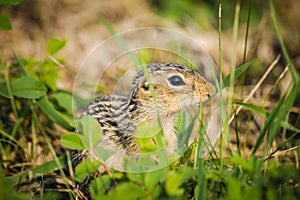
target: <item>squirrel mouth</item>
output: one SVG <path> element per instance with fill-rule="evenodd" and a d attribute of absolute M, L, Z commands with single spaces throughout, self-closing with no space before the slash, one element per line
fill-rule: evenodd
<path fill-rule="evenodd" d="M 186 108 L 194 106 L 199 106 L 201 102 L 201 100 L 197 98 L 198 99 L 186 99 L 181 102 L 180 105 L 181 108 Z"/>

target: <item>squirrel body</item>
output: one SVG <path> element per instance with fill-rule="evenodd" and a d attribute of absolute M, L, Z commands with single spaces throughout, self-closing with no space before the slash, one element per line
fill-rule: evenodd
<path fill-rule="evenodd" d="M 135 133 L 137 129 L 141 124 L 146 123 L 160 125 L 162 128 L 166 145 L 167 153 L 171 154 L 176 151 L 178 142 L 174 125 L 178 114 L 183 109 L 193 106 L 198 105 L 202 102 L 206 101 L 215 92 L 215 88 L 208 82 L 196 71 L 186 66 L 168 63 L 166 64 L 150 64 L 136 75 L 132 83 L 130 92 L 128 96 L 124 95 L 106 95 L 94 100 L 83 113 L 83 115 L 90 115 L 98 121 L 102 129 L 103 134 L 98 146 L 105 150 L 114 152 L 111 156 L 106 159 L 104 163 L 112 168 L 123 169 L 123 162 L 124 157 L 135 158 L 139 156 L 141 149 L 135 138 Z M 98 159 L 103 159 L 95 152 L 90 152 L 89 149 L 87 153 Z"/>

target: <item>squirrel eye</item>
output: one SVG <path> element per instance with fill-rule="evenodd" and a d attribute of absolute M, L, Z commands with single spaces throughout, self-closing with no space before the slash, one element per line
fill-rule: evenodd
<path fill-rule="evenodd" d="M 174 86 L 178 86 L 185 85 L 185 83 L 180 76 L 176 75 L 169 77 L 168 80 L 170 84 Z"/>

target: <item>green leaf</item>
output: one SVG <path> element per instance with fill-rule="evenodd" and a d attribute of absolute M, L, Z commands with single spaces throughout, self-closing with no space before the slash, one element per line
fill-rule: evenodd
<path fill-rule="evenodd" d="M 153 125 L 145 123 L 142 123 L 142 124 L 138 126 L 136 131 L 135 132 L 135 138 L 149 138 L 153 137 L 162 131 L 162 128 L 158 125 Z"/>
<path fill-rule="evenodd" d="M 250 61 L 244 64 L 236 69 L 234 74 L 235 74 L 234 80 L 235 80 L 245 72 L 253 61 L 253 60 Z M 226 76 L 223 80 L 224 87 L 228 87 L 230 84 L 230 74 Z"/>
<path fill-rule="evenodd" d="M 147 190 L 151 192 L 155 187 L 157 184 L 158 186 L 160 182 L 161 183 L 166 180 L 168 169 L 170 168 L 166 167 L 165 168 L 147 173 L 145 173 L 144 181 L 145 187 L 146 185 Z"/>
<path fill-rule="evenodd" d="M 144 176 L 144 174 L 140 173 L 126 173 L 126 175 L 131 182 L 135 182 L 141 184 L 143 184 Z"/>
<path fill-rule="evenodd" d="M 93 200 L 94 199 L 104 199 L 105 197 L 104 195 L 107 190 L 111 187 L 111 182 L 112 178 L 108 175 L 103 175 L 99 177 L 98 177 L 93 180 L 89 186 L 89 190 L 91 194 Z"/>
<path fill-rule="evenodd" d="M 12 90 L 12 94 L 18 97 L 20 97 L 34 99 L 40 98 L 42 96 L 46 93 L 46 87 L 40 82 L 31 77 L 22 77 L 20 78 L 19 78 L 12 80 L 11 85 Z"/>
<path fill-rule="evenodd" d="M 7 16 L 4 15 L 0 15 L 0 30 L 12 30 L 12 28 L 10 20 Z"/>
<path fill-rule="evenodd" d="M 232 163 L 238 166 L 240 166 L 244 169 L 250 171 L 248 172 L 252 172 L 253 171 L 253 167 L 252 163 L 251 163 L 244 158 L 239 156 L 234 156 L 236 157 L 231 157 L 229 160 L 231 161 L 228 163 Z"/>
<path fill-rule="evenodd" d="M 189 168 L 181 167 L 182 168 L 177 168 L 179 169 L 175 171 L 171 171 L 169 175 L 165 184 L 165 188 L 168 195 L 171 196 L 182 196 L 184 192 L 184 189 L 182 188 L 181 187 L 182 184 L 193 177 L 194 173 L 193 169 Z"/>
<path fill-rule="evenodd" d="M 170 176 L 169 176 L 167 180 L 165 185 L 167 194 L 170 196 L 182 196 L 184 191 L 183 188 L 180 188 L 181 180 L 181 176 L 179 174 L 175 173 L 174 173 Z"/>
<path fill-rule="evenodd" d="M 145 198 L 147 194 L 142 188 L 135 184 L 131 182 L 127 182 L 129 183 L 122 183 L 115 188 L 116 189 L 111 190 L 108 194 L 109 199 L 145 199 Z"/>
<path fill-rule="evenodd" d="M 0 95 L 6 98 L 11 98 L 9 96 L 9 92 L 8 94 L 6 83 L 4 82 L 5 83 L 0 83 Z"/>
<path fill-rule="evenodd" d="M 82 132 L 84 136 L 86 136 L 88 140 L 88 146 L 85 147 L 87 148 L 95 148 L 102 136 L 102 130 L 100 125 L 97 120 L 92 117 L 93 116 L 85 115 L 80 120 L 80 125 L 79 129 L 81 133 Z"/>
<path fill-rule="evenodd" d="M 85 136 L 74 133 L 68 133 L 70 134 L 66 134 L 61 137 L 61 142 L 64 147 L 75 150 L 84 150 L 88 144 L 88 140 Z"/>
<path fill-rule="evenodd" d="M 23 1 L 24 0 L 0 0 L 0 5 L 8 5 L 8 4 L 12 5 L 16 5 Z"/>
<path fill-rule="evenodd" d="M 241 198 L 238 199 L 244 199 L 242 198 L 250 200 L 255 199 L 260 199 L 262 196 L 262 187 L 256 186 L 252 186 L 254 187 L 246 187 L 246 190 L 242 192 Z M 233 199 L 235 198 L 230 198 Z"/>
<path fill-rule="evenodd" d="M 85 159 L 78 165 L 77 166 L 75 170 L 75 177 L 76 181 L 83 182 L 91 173 L 95 173 L 100 166 L 101 165 L 100 161 L 99 161 L 95 159 Z"/>
<path fill-rule="evenodd" d="M 53 96 L 57 101 L 60 107 L 65 108 L 67 110 L 72 110 L 72 94 L 67 92 L 58 92 L 53 95 Z"/>
<path fill-rule="evenodd" d="M 40 80 L 41 80 L 52 90 L 57 90 L 57 85 L 56 83 L 59 77 L 59 68 L 58 68 L 56 63 L 52 62 L 51 60 L 47 60 L 43 62 L 40 68 L 41 68 L 40 76 Z"/>
<path fill-rule="evenodd" d="M 38 105 L 41 109 L 44 114 L 53 122 L 59 125 L 69 131 L 75 131 L 75 128 L 73 127 L 68 123 L 66 121 L 62 116 L 53 106 L 48 100 L 45 96 L 38 101 Z"/>
<path fill-rule="evenodd" d="M 66 45 L 66 40 L 59 40 L 55 38 L 51 38 L 48 40 L 47 47 L 47 51 L 50 55 L 54 55 L 55 54 L 60 50 Z"/>
<path fill-rule="evenodd" d="M 0 171 L 0 189 L 1 187 L 0 193 L 1 199 L 13 199 L 24 200 L 29 199 L 29 194 L 17 192 L 17 189 L 13 186 L 14 182 L 5 180 L 5 178 L 3 172 Z M 4 197 L 6 198 L 3 198 Z"/>
<path fill-rule="evenodd" d="M 227 181 L 228 193 L 228 199 L 241 199 L 243 195 L 241 191 L 241 188 L 242 186 L 238 179 L 230 177 L 228 179 L 227 177 L 226 183 Z"/>

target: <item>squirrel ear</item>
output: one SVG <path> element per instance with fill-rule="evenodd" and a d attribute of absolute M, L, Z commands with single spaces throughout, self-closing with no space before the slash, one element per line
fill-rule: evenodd
<path fill-rule="evenodd" d="M 146 77 L 143 77 L 139 82 L 138 88 L 140 89 L 138 90 L 143 90 L 144 92 L 148 92 L 149 90 L 149 82 L 148 82 Z"/>
<path fill-rule="evenodd" d="M 149 83 L 146 79 L 145 76 L 140 82 L 138 91 L 140 98 L 146 98 L 144 99 L 151 97 L 151 92 L 149 87 Z"/>
<path fill-rule="evenodd" d="M 149 90 L 149 83 L 146 81 L 142 83 L 141 88 L 142 89 L 146 92 L 150 91 Z"/>

